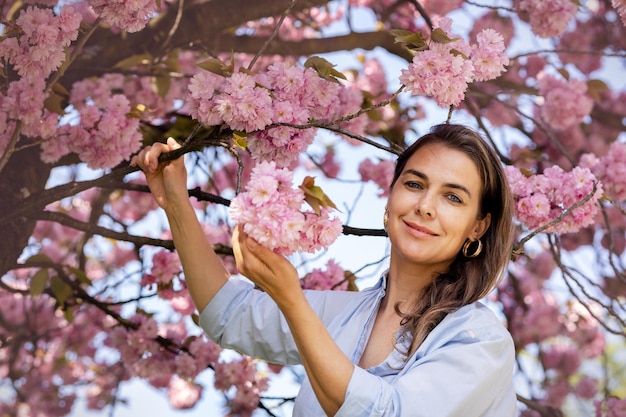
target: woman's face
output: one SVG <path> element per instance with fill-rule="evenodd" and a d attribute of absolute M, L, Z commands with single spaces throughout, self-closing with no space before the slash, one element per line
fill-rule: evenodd
<path fill-rule="evenodd" d="M 483 219 L 478 219 L 482 186 L 478 169 L 475 164 L 465 153 L 438 143 L 425 145 L 419 149 L 408 159 L 407 163 L 392 189 L 388 201 L 388 232 L 392 245 L 392 257 L 398 257 L 403 261 L 419 265 L 434 272 L 446 272 L 467 238 L 473 240 L 478 239 L 488 228 L 490 221 L 489 214 Z"/>

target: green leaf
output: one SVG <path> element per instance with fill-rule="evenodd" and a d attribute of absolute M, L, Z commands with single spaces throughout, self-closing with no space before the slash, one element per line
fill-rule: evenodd
<path fill-rule="evenodd" d="M 430 37 L 432 41 L 439 43 L 448 43 L 453 42 L 459 39 L 458 37 L 456 38 L 450 38 L 444 30 L 440 28 L 435 28 L 431 33 Z"/>
<path fill-rule="evenodd" d="M 78 281 L 83 284 L 90 286 L 93 284 L 92 280 L 87 277 L 86 272 L 81 269 L 73 267 L 69 267 L 69 269 L 75 276 Z"/>
<path fill-rule="evenodd" d="M 245 132 L 239 131 L 234 131 L 233 134 L 233 144 L 243 150 L 247 149 L 247 145 L 248 143 L 246 139 L 249 135 Z"/>
<path fill-rule="evenodd" d="M 600 102 L 601 98 L 600 94 L 603 92 L 608 90 L 609 88 L 607 84 L 601 80 L 596 79 L 592 79 L 587 81 L 587 92 L 596 102 Z"/>
<path fill-rule="evenodd" d="M 450 51 L 451 54 L 455 56 L 460 56 L 468 61 L 469 57 L 465 55 L 465 54 L 458 50 L 454 48 L 451 48 Z"/>
<path fill-rule="evenodd" d="M 169 91 L 171 84 L 171 78 L 168 76 L 157 76 L 152 79 L 152 86 L 154 91 L 162 98 L 166 96 Z"/>
<path fill-rule="evenodd" d="M 68 323 L 70 323 L 73 321 L 74 315 L 74 311 L 72 307 L 68 307 L 62 310 L 65 318 Z"/>
<path fill-rule="evenodd" d="M 348 282 L 348 291 L 358 292 L 359 290 L 358 286 L 356 284 L 356 275 L 352 272 L 348 270 L 344 270 L 344 276 L 345 278 Z"/>
<path fill-rule="evenodd" d="M 321 77 L 329 81 L 339 83 L 338 78 L 346 80 L 346 78 L 344 74 L 334 69 L 335 65 L 323 58 L 318 56 L 312 56 L 305 61 L 304 66 L 306 68 L 311 68 L 315 70 Z"/>
<path fill-rule="evenodd" d="M 319 186 L 314 185 L 314 177 L 306 176 L 303 181 L 299 188 L 303 190 L 305 194 L 305 201 L 309 204 L 316 214 L 320 215 L 321 211 L 320 207 L 330 207 L 334 209 L 338 209 L 335 205 Z"/>
<path fill-rule="evenodd" d="M 50 286 L 53 294 L 57 301 L 59 305 L 63 305 L 73 294 L 72 288 L 64 281 L 58 276 L 55 276 L 51 278 Z"/>
<path fill-rule="evenodd" d="M 405 43 L 412 47 L 412 49 L 419 49 L 417 50 L 428 49 L 427 40 L 421 32 L 413 32 L 406 30 L 391 30 L 390 32 L 394 37 L 394 41 L 397 43 Z"/>
<path fill-rule="evenodd" d="M 139 65 L 146 65 L 150 63 L 152 59 L 152 55 L 146 53 L 142 54 L 133 55 L 124 59 L 120 61 L 115 64 L 114 68 L 119 69 L 129 69 L 135 67 Z"/>
<path fill-rule="evenodd" d="M 65 114 L 63 103 L 63 97 L 53 91 L 51 91 L 48 96 L 44 101 L 44 107 L 51 112 L 61 115 Z"/>
<path fill-rule="evenodd" d="M 7 21 L 10 21 L 14 19 L 14 15 L 21 9 L 24 4 L 23 0 L 18 0 L 13 3 L 13 4 L 7 13 L 6 18 Z"/>
<path fill-rule="evenodd" d="M 46 255 L 42 253 L 39 253 L 28 258 L 25 262 L 26 264 L 31 263 L 52 263 L 52 260 Z"/>
<path fill-rule="evenodd" d="M 29 291 L 32 296 L 37 296 L 41 295 L 44 291 L 48 283 L 49 277 L 48 268 L 38 270 L 32 278 L 31 277 Z"/>
<path fill-rule="evenodd" d="M 569 80 L 570 79 L 570 75 L 568 71 L 564 68 L 560 68 L 556 70 L 563 76 L 565 80 Z"/>
<path fill-rule="evenodd" d="M 134 118 L 141 119 L 144 115 L 145 110 L 146 112 L 146 106 L 143 104 L 137 104 L 137 105 L 133 107 L 130 111 L 126 113 L 126 117 L 130 118 Z"/>
<path fill-rule="evenodd" d="M 203 69 L 213 73 L 220 76 L 226 77 L 230 74 L 227 70 L 227 66 L 220 60 L 216 58 L 211 58 L 207 60 L 199 63 L 198 62 L 197 66 Z"/>

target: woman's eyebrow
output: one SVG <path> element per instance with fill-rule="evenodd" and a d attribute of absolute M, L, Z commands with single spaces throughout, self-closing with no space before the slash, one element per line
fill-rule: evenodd
<path fill-rule="evenodd" d="M 469 189 L 461 184 L 451 183 L 445 183 L 443 187 L 455 189 L 462 191 L 471 197 L 471 193 Z M 428 182 L 429 180 L 428 176 L 424 173 L 420 171 L 412 169 L 407 169 L 404 173 L 404 175 L 410 174 L 411 175 L 416 176 Z"/>

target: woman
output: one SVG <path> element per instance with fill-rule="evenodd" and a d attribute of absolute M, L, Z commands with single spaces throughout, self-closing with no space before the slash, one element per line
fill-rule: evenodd
<path fill-rule="evenodd" d="M 266 292 L 256 290 L 247 282 L 232 280 L 207 242 L 188 198 L 183 160 L 158 165 L 158 155 L 178 147 L 174 140 L 143 149 L 135 162 L 144 170 L 153 195 L 166 213 L 194 303 L 201 313 L 201 324 L 209 336 L 220 345 L 274 363 L 303 365 L 307 375 L 294 406 L 294 416 L 429 416 L 434 417 L 515 416 L 516 401 L 512 383 L 514 349 L 510 335 L 491 311 L 477 301 L 496 287 L 509 259 L 513 237 L 512 204 L 506 179 L 497 157 L 476 132 L 459 125 L 438 125 L 399 156 L 383 221 L 391 242 L 390 267 L 375 287 L 358 292 L 302 291 L 296 270 L 286 259 L 259 245 L 236 228 L 232 239 L 238 270 Z"/>

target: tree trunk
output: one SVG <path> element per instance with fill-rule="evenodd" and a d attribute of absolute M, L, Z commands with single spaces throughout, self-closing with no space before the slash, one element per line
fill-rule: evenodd
<path fill-rule="evenodd" d="M 0 174 L 0 213 L 7 213 L 22 204 L 27 197 L 43 191 L 51 171 L 51 165 L 43 164 L 40 158 L 38 147 L 31 147 L 14 153 Z M 0 229 L 2 234 L 0 238 L 0 276 L 4 275 L 15 266 L 17 260 L 27 245 L 36 222 L 35 217 L 29 213 L 24 216 L 17 217 L 10 222 L 3 224 Z M 38 207 L 36 212 L 40 211 L 45 207 Z"/>

